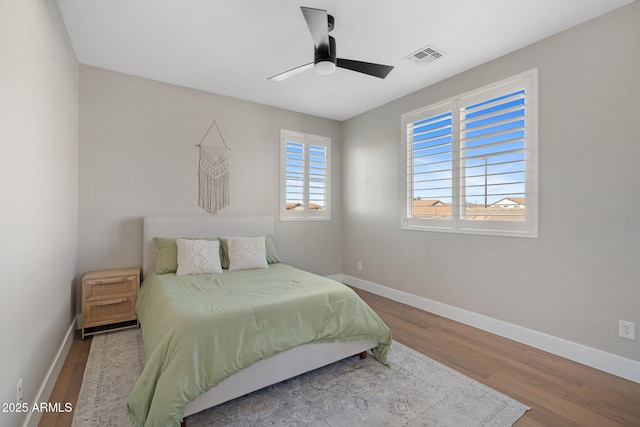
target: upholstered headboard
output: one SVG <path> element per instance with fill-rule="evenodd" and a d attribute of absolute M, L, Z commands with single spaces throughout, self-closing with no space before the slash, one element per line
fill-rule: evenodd
<path fill-rule="evenodd" d="M 153 237 L 169 237 L 173 238 L 186 237 L 246 237 L 273 234 L 274 230 L 274 218 L 270 216 L 219 216 L 149 216 L 144 218 L 143 235 L 143 277 L 155 267 L 155 250 L 153 242 Z"/>

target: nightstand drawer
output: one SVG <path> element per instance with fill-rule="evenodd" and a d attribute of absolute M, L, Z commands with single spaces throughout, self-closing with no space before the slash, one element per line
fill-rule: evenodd
<path fill-rule="evenodd" d="M 107 324 L 136 318 L 135 307 L 135 297 L 122 297 L 118 298 L 103 299 L 95 302 L 87 302 L 84 306 L 84 315 L 83 324 L 86 326 L 91 326 L 99 324 Z"/>
<path fill-rule="evenodd" d="M 85 280 L 85 288 L 83 291 L 84 302 L 89 302 L 98 300 L 109 299 L 122 296 L 131 296 L 136 295 L 138 284 L 138 276 L 133 275 L 131 276 L 117 277 L 98 279 Z"/>

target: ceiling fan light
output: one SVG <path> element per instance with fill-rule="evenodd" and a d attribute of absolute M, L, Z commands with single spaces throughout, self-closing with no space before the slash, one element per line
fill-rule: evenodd
<path fill-rule="evenodd" d="M 331 61 L 320 61 L 316 63 L 315 64 L 315 70 L 318 74 L 325 75 L 329 75 L 334 73 L 336 69 L 336 64 Z"/>

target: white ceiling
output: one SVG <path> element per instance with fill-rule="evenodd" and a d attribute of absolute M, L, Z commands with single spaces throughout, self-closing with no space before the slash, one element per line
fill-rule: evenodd
<path fill-rule="evenodd" d="M 632 2 L 631 0 L 301 0 L 58 0 L 78 61 L 85 64 L 178 85 L 338 120 L 344 120 Z M 331 33 L 336 39 L 338 57 L 396 66 L 385 80 L 342 69 L 329 76 L 321 76 L 310 69 L 281 82 L 267 81 L 268 77 L 309 62 L 313 62 L 313 42 L 299 6 L 325 9 L 335 17 L 335 30 Z M 412 64 L 402 58 L 427 45 L 432 45 L 446 53 L 444 57 L 427 65 Z"/>

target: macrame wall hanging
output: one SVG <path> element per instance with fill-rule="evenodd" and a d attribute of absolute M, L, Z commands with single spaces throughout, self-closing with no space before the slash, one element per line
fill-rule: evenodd
<path fill-rule="evenodd" d="M 230 149 L 226 143 L 218 126 L 215 120 L 214 120 L 200 142 L 197 146 L 200 152 L 199 159 L 199 206 L 209 213 L 214 214 L 219 210 L 229 205 L 229 171 L 228 156 Z M 216 146 L 203 144 L 204 140 L 214 126 L 215 126 L 224 146 L 220 147 Z"/>

